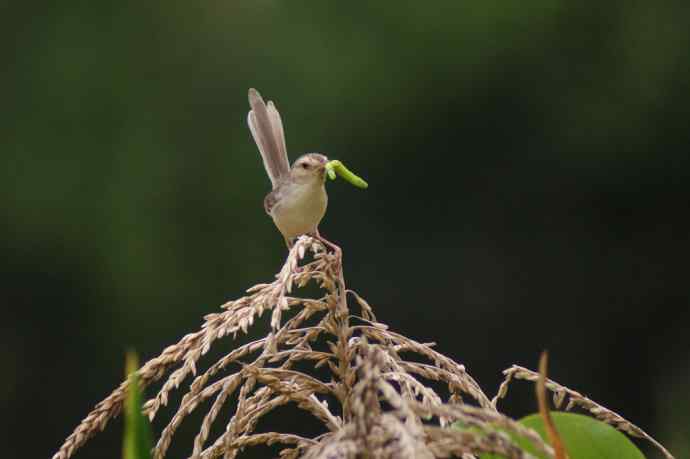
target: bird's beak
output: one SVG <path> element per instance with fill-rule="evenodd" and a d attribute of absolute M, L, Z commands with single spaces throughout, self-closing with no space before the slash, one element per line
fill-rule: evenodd
<path fill-rule="evenodd" d="M 318 172 L 319 177 L 320 177 L 325 179 L 326 172 L 325 165 L 327 163 L 324 163 L 319 165 L 317 170 Z"/>

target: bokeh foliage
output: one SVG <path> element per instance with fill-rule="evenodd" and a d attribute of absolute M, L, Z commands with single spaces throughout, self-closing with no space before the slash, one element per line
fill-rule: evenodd
<path fill-rule="evenodd" d="M 342 161 L 370 182 L 365 194 L 339 182 L 328 184 L 332 204 L 321 231 L 345 247 L 349 284 L 375 303 L 383 319 L 406 334 L 456 351 L 485 387 L 499 382 L 499 370 L 513 363 L 530 363 L 544 346 L 551 350 L 553 376 L 586 392 L 652 432 L 680 457 L 687 450 L 688 393 L 688 365 L 687 206 L 690 190 L 688 110 L 690 103 L 690 17 L 685 2 L 529 2 L 469 1 L 341 3 L 272 0 L 227 2 L 60 2 L 42 7 L 16 1 L 0 8 L 0 98 L 0 254 L 5 318 L 0 323 L 0 410 L 16 414 L 0 420 L 7 456 L 47 457 L 88 409 L 119 381 L 122 352 L 129 345 L 142 351 L 142 360 L 200 323 L 200 317 L 273 273 L 285 254 L 282 241 L 260 206 L 269 185 L 245 124 L 247 87 L 254 86 L 276 102 L 284 117 L 290 154 L 318 150 Z M 84 459 L 117 450 L 120 437 L 115 431 L 82 452 Z M 42 412 L 40 435 L 27 427 L 36 421 Z M 532 410 L 527 395 L 515 410 Z M 423 314 L 409 308 L 428 303 Z"/>

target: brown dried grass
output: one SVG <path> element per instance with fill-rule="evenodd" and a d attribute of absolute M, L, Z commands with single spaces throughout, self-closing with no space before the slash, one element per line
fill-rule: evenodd
<path fill-rule="evenodd" d="M 165 457 L 180 423 L 205 402 L 209 402 L 188 456 L 195 459 L 235 458 L 241 451 L 256 445 L 284 444 L 279 457 L 316 459 L 368 457 L 373 458 L 415 458 L 460 457 L 468 459 L 482 452 L 500 453 L 509 458 L 532 457 L 512 442 L 506 431 L 524 436 L 550 458 L 554 450 L 535 433 L 497 411 L 495 402 L 505 396 L 511 378 L 536 381 L 538 374 L 517 365 L 505 371 L 506 379 L 492 402 L 462 365 L 434 350 L 431 343 L 421 343 L 394 332 L 377 320 L 369 303 L 345 286 L 340 257 L 328 251 L 320 241 L 303 235 L 292 248 L 275 281 L 250 287 L 246 296 L 222 305 L 223 312 L 207 315 L 200 331 L 187 335 L 139 368 L 139 382 L 144 388 L 168 375 L 161 388 L 144 406 L 144 412 L 152 420 L 189 377 L 192 383 L 183 387 L 181 400 L 159 437 L 152 455 L 157 459 Z M 126 380 L 94 408 L 67 438 L 52 459 L 67 459 L 121 411 L 128 384 Z M 257 422 L 285 404 L 293 404 L 321 421 L 326 432 L 314 438 L 279 432 L 256 433 Z M 557 394 L 558 405 L 569 395 L 569 406 L 580 405 L 599 418 L 632 435 L 649 439 L 671 459 L 672 455 L 640 429 L 574 391 L 548 380 L 546 386 Z M 257 319 L 270 310 L 270 330 L 264 337 L 237 347 L 204 370 L 199 369 L 200 360 L 222 336 L 245 334 Z M 292 296 L 294 290 L 312 283 L 319 285 L 322 296 L 315 298 Z M 319 380 L 314 372 L 296 371 L 295 366 L 307 362 L 315 369 L 328 367 L 330 380 Z M 226 418 L 229 411 L 233 412 L 222 433 L 212 438 L 212 427 L 218 424 L 221 411 Z M 448 388 L 444 397 L 424 381 L 438 381 Z M 463 430 L 445 428 L 456 420 L 471 428 Z M 317 340 L 325 342 L 328 350 L 313 349 Z M 360 312 L 356 316 L 347 298 L 353 298 Z M 326 398 L 338 400 L 335 408 L 328 405 Z M 292 310 L 292 317 L 283 321 L 283 314 Z M 415 361 L 400 355 L 414 355 Z"/>
<path fill-rule="evenodd" d="M 553 403 L 556 408 L 562 408 L 565 401 L 568 400 L 564 410 L 569 411 L 575 407 L 579 407 L 598 419 L 633 437 L 644 439 L 649 442 L 656 448 L 668 459 L 674 459 L 674 457 L 664 446 L 640 428 L 613 411 L 606 408 L 577 392 L 550 379 L 545 379 L 544 386 L 553 393 Z M 497 395 L 492 400 L 492 404 L 495 408 L 499 400 L 506 396 L 511 379 L 524 380 L 537 383 L 539 379 L 539 373 L 533 371 L 517 365 L 514 365 L 503 371 L 505 377 L 499 388 Z"/>

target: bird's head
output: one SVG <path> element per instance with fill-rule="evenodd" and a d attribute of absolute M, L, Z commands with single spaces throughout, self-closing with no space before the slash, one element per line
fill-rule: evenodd
<path fill-rule="evenodd" d="M 329 159 L 324 155 L 316 153 L 310 153 L 300 156 L 293 164 L 291 170 L 291 176 L 296 182 L 303 183 L 308 183 L 314 181 L 319 181 L 323 182 L 325 178 L 325 166 Z"/>

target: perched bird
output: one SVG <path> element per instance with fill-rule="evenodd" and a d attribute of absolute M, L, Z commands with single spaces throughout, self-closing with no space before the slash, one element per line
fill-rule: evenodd
<path fill-rule="evenodd" d="M 263 160 L 264 166 L 274 188 L 264 198 L 264 207 L 285 239 L 288 248 L 292 247 L 294 238 L 305 233 L 316 237 L 339 253 L 340 248 L 321 237 L 318 231 L 318 226 L 326 211 L 328 200 L 325 184 L 327 157 L 318 153 L 310 153 L 300 156 L 290 168 L 287 153 L 283 124 L 279 113 L 272 101 L 265 103 L 258 91 L 252 88 L 248 92 L 249 103 L 251 108 L 248 114 L 248 125 Z"/>

